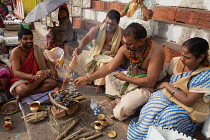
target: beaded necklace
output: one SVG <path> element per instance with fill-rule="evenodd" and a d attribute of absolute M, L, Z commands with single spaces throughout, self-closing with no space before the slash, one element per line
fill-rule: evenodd
<path fill-rule="evenodd" d="M 152 43 L 151 39 L 147 39 L 143 50 L 139 58 L 140 59 L 135 59 L 135 51 L 130 51 L 129 49 L 128 53 L 130 62 L 130 66 L 128 68 L 128 72 L 132 72 L 133 74 L 137 74 L 138 69 L 141 65 L 144 60 L 148 55 L 151 49 L 151 45 Z"/>

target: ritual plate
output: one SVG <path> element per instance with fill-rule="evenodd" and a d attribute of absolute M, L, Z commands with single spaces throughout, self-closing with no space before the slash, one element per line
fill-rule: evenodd
<path fill-rule="evenodd" d="M 13 101 L 10 101 L 4 104 L 0 107 L 0 114 L 12 114 L 20 110 L 18 104 L 17 105 L 16 100 L 11 100 Z"/>
<path fill-rule="evenodd" d="M 96 55 L 92 57 L 94 58 L 93 59 L 98 62 L 106 63 L 110 62 L 113 58 L 111 56 L 105 55 Z"/>

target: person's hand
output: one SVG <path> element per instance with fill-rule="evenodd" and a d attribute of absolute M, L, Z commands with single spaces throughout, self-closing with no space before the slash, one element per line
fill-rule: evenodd
<path fill-rule="evenodd" d="M 156 86 L 156 90 L 165 88 L 165 85 L 169 83 L 167 82 L 162 82 Z"/>
<path fill-rule="evenodd" d="M 80 48 L 76 48 L 74 51 L 72 56 L 77 56 L 81 54 L 82 53 L 82 49 Z"/>
<path fill-rule="evenodd" d="M 73 83 L 73 85 L 78 86 L 86 85 L 88 82 L 87 78 L 85 77 L 80 77 L 76 79 Z"/>
<path fill-rule="evenodd" d="M 125 81 L 126 81 L 127 76 L 122 72 L 121 71 L 117 71 L 120 73 L 113 75 L 113 76 L 120 80 Z"/>
<path fill-rule="evenodd" d="M 58 74 L 54 67 L 50 67 L 50 76 L 54 78 L 52 79 L 58 79 Z"/>
<path fill-rule="evenodd" d="M 35 74 L 33 79 L 36 81 L 39 80 L 43 80 L 47 78 L 48 77 L 46 73 L 43 71 L 38 71 L 36 74 L 36 76 Z"/>

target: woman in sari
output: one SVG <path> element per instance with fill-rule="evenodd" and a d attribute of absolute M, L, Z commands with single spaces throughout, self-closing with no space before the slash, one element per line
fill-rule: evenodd
<path fill-rule="evenodd" d="M 3 62 L 0 59 L 0 104 L 4 103 L 12 99 L 14 99 L 14 98 L 9 92 L 9 80 L 11 76 L 10 70 L 8 66 Z"/>
<path fill-rule="evenodd" d="M 69 18 L 69 14 L 66 3 L 59 8 L 58 16 L 59 26 L 56 26 L 53 22 L 54 26 L 53 24 L 54 27 L 47 27 L 48 31 L 50 28 L 50 32 L 46 35 L 47 44 L 46 49 L 50 50 L 51 49 L 57 47 L 63 48 L 67 46 L 67 47 L 71 47 L 67 43 L 73 41 L 74 37 L 73 28 L 72 24 Z"/>
<path fill-rule="evenodd" d="M 207 41 L 201 38 L 195 37 L 197 38 L 192 38 L 183 43 L 181 50 L 181 57 L 176 57 L 172 59 L 169 65 L 169 69 L 168 74 L 172 76 L 168 80 L 168 82 L 164 82 L 160 83 L 157 87 L 157 91 L 153 93 L 149 101 L 145 104 L 140 113 L 139 118 L 134 118 L 130 123 L 128 128 L 127 137 L 128 140 L 141 139 L 145 139 L 148 132 L 149 126 L 171 128 L 188 135 L 193 135 L 198 123 L 192 121 L 188 114 L 184 108 L 172 102 L 166 95 L 170 94 L 171 98 L 172 97 L 189 107 L 193 107 L 201 101 L 208 106 L 199 106 L 205 109 L 209 114 L 209 109 L 210 89 L 209 91 L 210 83 L 210 70 L 208 60 L 208 52 L 209 46 Z M 186 88 L 184 89 L 184 85 Z"/>

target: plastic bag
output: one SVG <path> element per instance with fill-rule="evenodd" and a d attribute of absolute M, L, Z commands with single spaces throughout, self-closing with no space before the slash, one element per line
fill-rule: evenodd
<path fill-rule="evenodd" d="M 94 115 L 98 115 L 101 111 L 100 110 L 100 106 L 98 102 L 94 97 L 92 100 L 91 98 L 91 101 L 90 106 L 93 111 L 94 111 Z"/>
<path fill-rule="evenodd" d="M 64 50 L 62 48 L 56 47 L 50 50 L 45 50 L 43 53 L 47 59 L 51 61 L 54 65 L 58 63 L 61 65 L 65 64 L 64 63 Z"/>

